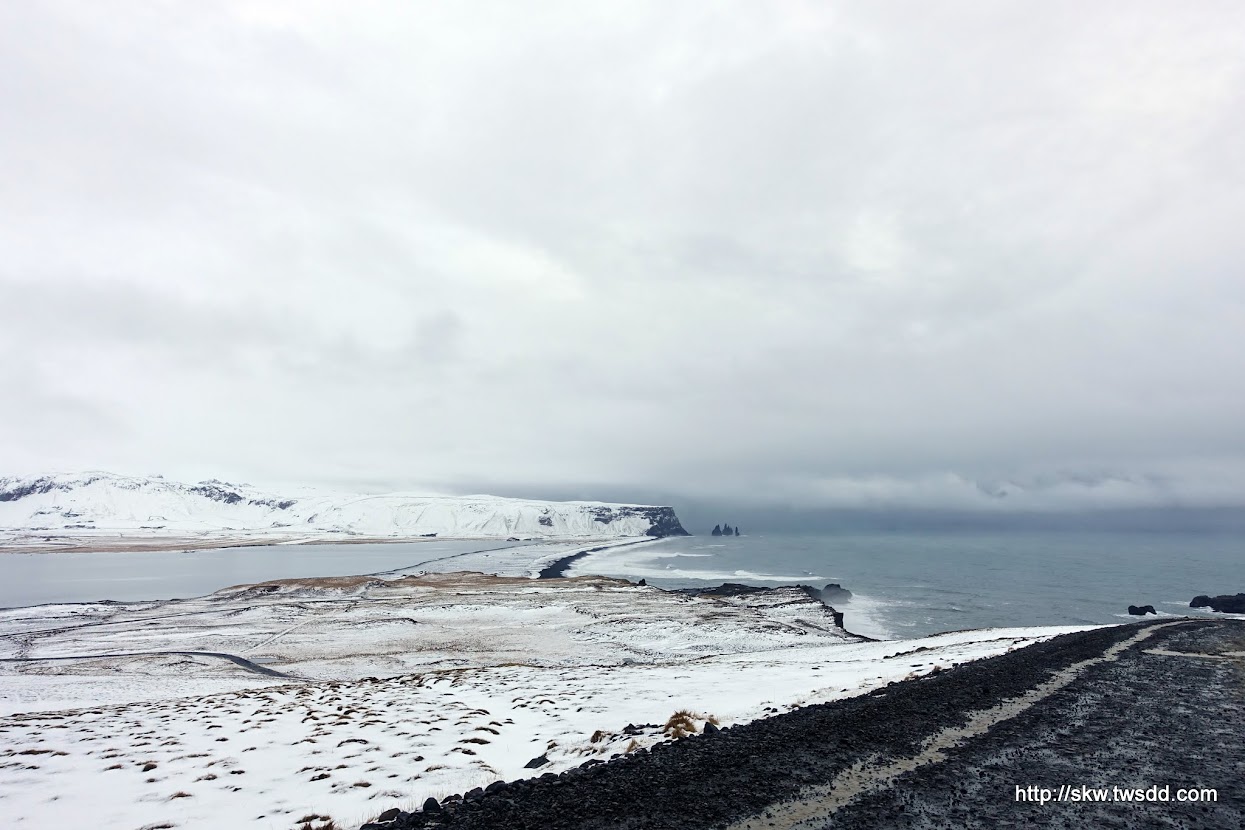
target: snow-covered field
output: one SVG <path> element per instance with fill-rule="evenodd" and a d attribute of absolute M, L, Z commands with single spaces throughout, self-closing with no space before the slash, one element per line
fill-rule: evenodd
<path fill-rule="evenodd" d="M 664 724 L 679 709 L 727 726 L 812 703 L 861 693 L 894 680 L 1005 651 L 1068 629 L 1005 629 L 948 634 L 916 641 L 867 642 L 837 630 L 825 608 L 794 588 L 743 598 L 694 598 L 598 577 L 551 580 L 452 573 L 285 581 L 233 588 L 199 599 L 146 603 L 39 606 L 0 613 L 0 811 L 10 826 L 141 828 L 302 828 L 306 816 L 331 816 L 342 827 L 356 826 L 391 806 L 413 807 L 427 797 L 561 769 L 669 739 Z M 531 572 L 512 551 L 498 570 Z M 544 755 L 548 764 L 525 770 L 527 761 Z"/>

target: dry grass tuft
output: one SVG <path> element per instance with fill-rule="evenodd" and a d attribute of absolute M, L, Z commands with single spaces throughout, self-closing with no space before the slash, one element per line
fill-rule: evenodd
<path fill-rule="evenodd" d="M 298 821 L 296 824 L 301 824 L 296 830 L 341 830 L 340 826 L 328 815 L 309 814 Z M 317 825 L 312 822 L 322 822 Z"/>
<path fill-rule="evenodd" d="M 703 721 L 717 726 L 720 722 L 715 716 L 697 713 L 684 709 L 676 712 L 669 718 L 663 728 L 664 733 L 669 737 L 677 739 L 698 733 L 697 721 Z"/>

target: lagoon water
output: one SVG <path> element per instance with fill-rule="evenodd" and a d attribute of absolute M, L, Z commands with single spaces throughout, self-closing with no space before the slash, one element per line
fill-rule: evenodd
<path fill-rule="evenodd" d="M 373 544 L 330 544 L 253 546 L 191 551 L 7 554 L 0 555 L 0 608 L 51 603 L 109 600 L 136 601 L 202 596 L 228 586 L 286 578 L 368 574 L 415 566 L 426 562 L 473 551 L 511 547 L 511 542 L 483 540 Z"/>
<path fill-rule="evenodd" d="M 1023 531 L 1015 532 L 881 532 L 854 534 L 760 534 L 721 538 L 705 536 L 672 539 L 593 554 L 574 563 L 571 574 L 597 573 L 669 587 L 701 586 L 729 581 L 760 585 L 840 583 L 857 595 L 851 602 L 835 606 L 846 613 L 848 629 L 871 636 L 912 637 L 949 630 L 1016 625 L 1076 625 L 1121 622 L 1129 604 L 1152 605 L 1161 613 L 1184 614 L 1193 595 L 1245 592 L 1245 539 L 1239 534 L 1060 533 Z M 125 601 L 199 596 L 227 586 L 270 579 L 374 573 L 406 568 L 468 551 L 507 547 L 514 543 L 480 540 L 382 544 L 274 546 L 186 552 L 16 554 L 0 555 L 0 607 L 108 599 Z"/>

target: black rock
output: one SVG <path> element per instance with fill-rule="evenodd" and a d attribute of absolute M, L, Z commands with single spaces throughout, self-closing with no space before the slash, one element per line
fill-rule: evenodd
<path fill-rule="evenodd" d="M 1222 595 L 1211 597 L 1204 595 L 1199 595 L 1190 603 L 1190 607 L 1198 608 L 1203 607 L 1209 607 L 1215 612 L 1245 614 L 1245 593 L 1239 593 L 1235 595 Z"/>
<path fill-rule="evenodd" d="M 464 796 L 464 801 L 470 802 L 473 801 L 477 801 L 483 798 L 484 794 L 483 788 L 477 787 L 469 791 Z"/>
<path fill-rule="evenodd" d="M 1139 606 L 1131 605 L 1127 608 L 1129 615 L 1142 616 L 1149 614 L 1158 614 L 1152 605 Z"/>
<path fill-rule="evenodd" d="M 379 815 L 376 821 L 379 822 L 389 822 L 393 821 L 399 817 L 401 810 L 397 808 L 390 808 Z"/>
<path fill-rule="evenodd" d="M 491 795 L 503 791 L 507 788 L 507 784 L 503 781 L 499 780 L 493 782 L 486 787 L 483 792 L 487 795 Z"/>
<path fill-rule="evenodd" d="M 710 535 L 716 537 L 722 535 L 722 531 L 720 525 L 715 525 Z"/>
<path fill-rule="evenodd" d="M 720 731 L 718 727 L 711 722 L 706 722 L 702 733 L 708 735 L 717 733 Z"/>
<path fill-rule="evenodd" d="M 843 588 L 837 583 L 829 583 L 821 590 L 820 595 L 821 600 L 827 604 L 844 603 L 850 601 L 853 595 L 851 591 Z"/>
<path fill-rule="evenodd" d="M 422 808 L 423 812 L 440 812 L 442 809 L 441 804 L 434 798 L 430 797 L 425 800 Z"/>
<path fill-rule="evenodd" d="M 523 768 L 528 769 L 535 769 L 550 763 L 546 753 L 541 755 L 528 761 Z"/>

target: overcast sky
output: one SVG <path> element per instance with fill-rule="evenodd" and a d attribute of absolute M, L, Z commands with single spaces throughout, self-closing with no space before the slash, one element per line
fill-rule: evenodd
<path fill-rule="evenodd" d="M 583 2 L 325 2 L 321 0 L 44 1 L 0 4 L 0 468 L 11 474 L 92 469 L 344 488 L 643 496 L 804 507 L 1035 510 L 1093 507 L 1245 504 L 1245 3 L 1225 2 Z"/>

